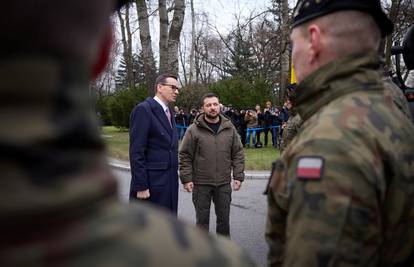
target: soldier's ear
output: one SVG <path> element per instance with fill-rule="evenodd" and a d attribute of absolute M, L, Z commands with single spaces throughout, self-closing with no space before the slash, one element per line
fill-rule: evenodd
<path fill-rule="evenodd" d="M 317 25 L 313 24 L 312 24 L 308 27 L 309 35 L 309 50 L 308 59 L 310 64 L 315 63 L 316 60 L 319 56 L 320 52 L 322 48 L 322 35 L 321 30 Z"/>
<path fill-rule="evenodd" d="M 113 37 L 112 26 L 109 26 L 101 43 L 99 48 L 99 52 L 95 63 L 92 67 L 92 80 L 97 78 L 105 69 L 108 63 L 111 49 L 113 41 Z"/>

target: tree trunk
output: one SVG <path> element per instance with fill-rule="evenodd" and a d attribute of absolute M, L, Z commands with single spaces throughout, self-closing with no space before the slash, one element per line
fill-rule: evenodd
<path fill-rule="evenodd" d="M 125 20 L 124 20 L 120 11 L 117 11 L 118 18 L 120 22 L 123 47 L 123 55 L 126 66 L 126 77 L 128 86 L 130 89 L 135 87 L 133 71 L 132 50 L 132 36 L 130 28 L 129 11 L 129 6 L 127 5 L 125 9 Z"/>
<path fill-rule="evenodd" d="M 127 67 L 127 72 L 128 84 L 130 89 L 135 88 L 134 69 L 133 63 L 132 44 L 132 35 L 130 26 L 129 11 L 129 5 L 127 5 L 126 8 L 126 12 L 125 21 L 127 37 L 127 42 L 128 46 L 127 51 L 128 62 Z"/>
<path fill-rule="evenodd" d="M 280 85 L 279 103 L 283 103 L 285 95 L 285 91 L 289 81 L 289 62 L 290 54 L 288 49 L 287 49 L 289 41 L 289 8 L 287 0 L 282 0 L 281 3 L 282 4 L 281 9 L 281 23 L 280 27 L 281 31 L 280 53 L 281 57 L 280 72 L 280 80 L 279 87 Z"/>
<path fill-rule="evenodd" d="M 175 0 L 174 13 L 169 32 L 168 43 L 168 62 L 167 69 L 169 73 L 176 75 L 178 74 L 178 49 L 180 42 L 180 36 L 183 24 L 185 11 L 185 5 L 184 0 Z"/>
<path fill-rule="evenodd" d="M 195 22 L 196 24 L 195 18 L 194 5 L 193 0 L 190 0 L 191 12 L 191 21 L 192 25 L 191 34 L 191 43 L 190 58 L 190 62 L 189 79 L 190 83 L 192 83 L 194 74 L 195 48 L 196 37 L 195 26 Z"/>
<path fill-rule="evenodd" d="M 168 46 L 167 48 L 168 42 L 168 24 L 169 24 L 167 11 L 166 6 L 166 1 L 164 0 L 160 0 L 158 1 L 159 5 L 159 11 L 160 33 L 159 44 L 160 66 L 160 70 L 159 68 L 160 73 L 164 73 L 167 71 L 166 67 L 168 63 Z"/>
<path fill-rule="evenodd" d="M 189 83 L 188 76 L 187 78 L 186 61 L 186 47 L 182 48 L 183 47 L 179 46 L 179 56 L 182 69 L 182 75 L 184 79 L 184 84 L 186 87 Z M 185 41 L 184 43 L 186 43 Z"/>
<path fill-rule="evenodd" d="M 146 77 L 148 95 L 153 96 L 155 92 L 155 81 L 157 74 L 154 57 L 152 49 L 152 45 L 150 31 L 149 27 L 148 14 L 147 8 L 145 0 L 136 0 L 140 38 L 142 49 L 142 53 L 143 57 L 142 57 L 144 68 L 145 77 Z"/>
<path fill-rule="evenodd" d="M 394 26 L 397 19 L 397 16 L 399 12 L 402 0 L 392 0 L 391 2 L 391 6 L 389 15 L 389 19 L 394 23 Z M 387 62 L 385 62 L 386 66 L 390 66 L 391 64 L 391 48 L 393 44 L 392 43 L 392 34 L 391 34 L 386 37 L 386 38 L 385 61 Z"/>

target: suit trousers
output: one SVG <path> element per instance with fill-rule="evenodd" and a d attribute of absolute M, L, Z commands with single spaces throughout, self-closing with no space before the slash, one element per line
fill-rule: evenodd
<path fill-rule="evenodd" d="M 215 211 L 217 219 L 216 228 L 216 232 L 219 234 L 230 237 L 230 227 L 229 222 L 230 210 L 231 196 L 232 190 L 230 184 L 227 184 L 219 186 L 205 185 L 201 185 L 195 184 L 193 190 L 192 197 L 195 209 L 196 215 L 196 225 L 201 228 L 209 232 L 209 227 L 210 211 L 211 201 L 213 201 L 215 207 Z"/>

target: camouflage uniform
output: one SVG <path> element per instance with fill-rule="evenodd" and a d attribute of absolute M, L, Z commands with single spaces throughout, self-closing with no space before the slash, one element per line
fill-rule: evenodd
<path fill-rule="evenodd" d="M 296 113 L 292 113 L 289 117 L 289 118 L 283 131 L 282 140 L 280 148 L 280 152 L 283 153 L 283 152 L 286 148 L 288 145 L 298 133 L 301 127 L 302 123 L 302 121 L 300 115 Z"/>
<path fill-rule="evenodd" d="M 268 260 L 270 266 L 414 266 L 414 125 L 396 109 L 390 98 L 384 97 L 382 80 L 378 70 L 380 62 L 375 51 L 351 55 L 330 63 L 309 75 L 299 86 L 297 92 L 297 109 L 304 122 L 302 130 L 285 151 L 280 161 L 275 163 L 268 190 L 268 202 L 269 206 L 266 231 L 266 239 L 270 248 Z"/>
<path fill-rule="evenodd" d="M 254 265 L 247 255 L 227 239 L 210 236 L 164 213 L 142 203 L 135 205 L 122 205 L 116 199 L 116 182 L 107 164 L 95 117 L 91 112 L 87 86 L 88 76 L 84 65 L 73 62 L 62 63 L 53 59 L 26 56 L 14 60 L 10 58 L 0 63 L 1 97 L 1 113 L 0 144 L 1 148 L 0 225 L 0 266 L 77 266 L 219 266 L 250 266 Z M 24 79 L 18 79 L 23 74 Z"/>
<path fill-rule="evenodd" d="M 412 117 L 408 104 L 407 100 L 404 94 L 400 88 L 393 82 L 389 76 L 385 76 L 387 77 L 383 77 L 384 84 L 384 88 L 385 88 L 384 92 L 386 96 L 391 97 L 392 100 L 397 107 L 408 119 L 412 121 Z"/>

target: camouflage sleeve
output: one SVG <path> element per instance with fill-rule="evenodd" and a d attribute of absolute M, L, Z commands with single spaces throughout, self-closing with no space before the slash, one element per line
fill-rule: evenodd
<path fill-rule="evenodd" d="M 352 141 L 342 141 L 336 136 L 334 131 L 330 131 L 331 138 L 316 138 L 303 143 L 291 159 L 288 169 L 288 178 L 292 183 L 292 190 L 289 197 L 289 207 L 286 230 L 287 239 L 284 266 L 376 266 L 377 254 L 381 241 L 380 227 L 381 229 L 380 202 L 384 195 L 385 187 L 382 175 L 382 161 L 369 149 L 370 145 L 361 142 L 361 139 L 356 138 Z M 304 160 L 310 159 L 318 162 L 316 169 L 308 170 Z M 311 175 L 305 173 L 317 170 Z"/>
<path fill-rule="evenodd" d="M 298 133 L 300 129 L 302 122 L 299 114 L 297 114 L 293 116 L 290 116 L 287 122 L 283 132 L 281 145 L 280 148 L 282 154 L 283 152 L 292 140 Z"/>
<path fill-rule="evenodd" d="M 27 244 L 15 246 L 9 246 L 7 250 L 0 252 L 2 266 L 55 266 L 78 267 L 103 266 L 131 267 L 142 266 L 150 267 L 169 266 L 232 267 L 240 266 L 245 267 L 256 266 L 246 253 L 226 237 L 211 236 L 206 232 L 189 225 L 174 218 L 169 214 L 141 202 L 136 205 L 121 205 L 116 203 L 102 206 L 98 212 L 89 209 L 89 214 L 84 214 L 81 220 L 61 222 L 58 228 L 50 227 L 44 232 L 39 228 L 39 233 L 31 238 L 32 245 Z"/>
<path fill-rule="evenodd" d="M 279 160 L 273 163 L 271 178 L 269 178 L 269 184 L 265 194 L 267 194 L 268 206 L 268 211 L 266 225 L 265 236 L 269 249 L 267 260 L 269 266 L 282 266 L 284 254 L 286 235 L 285 237 L 287 210 L 287 184 L 285 168 L 282 161 Z"/>
<path fill-rule="evenodd" d="M 396 106 L 408 119 L 412 121 L 412 117 L 408 103 L 408 102 L 402 90 L 392 81 L 390 77 L 389 78 L 388 76 L 383 78 L 384 86 L 384 95 L 391 98 L 393 102 Z"/>
<path fill-rule="evenodd" d="M 184 135 L 179 151 L 179 167 L 180 179 L 183 184 L 186 183 L 191 182 L 193 178 L 193 161 L 195 156 L 194 153 L 196 144 L 193 139 L 193 131 L 194 125 L 191 125 L 187 130 Z"/>

